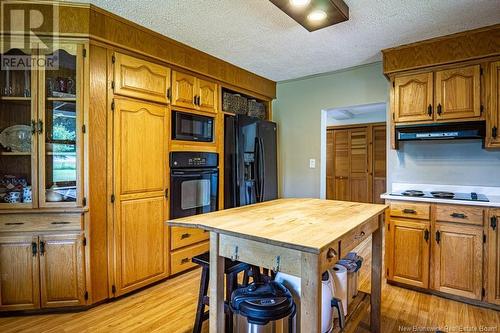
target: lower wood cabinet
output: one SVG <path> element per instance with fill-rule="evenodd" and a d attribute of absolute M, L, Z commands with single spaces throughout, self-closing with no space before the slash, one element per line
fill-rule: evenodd
<path fill-rule="evenodd" d="M 388 257 L 390 261 L 389 266 L 388 275 L 388 279 L 398 282 L 425 288 L 429 287 L 429 266 L 430 246 L 429 242 L 430 232 L 430 226 L 428 221 L 414 221 L 399 219 L 391 219 L 389 229 L 389 234 L 390 254 Z"/>
<path fill-rule="evenodd" d="M 66 233 L 35 235 L 28 233 L 24 235 L 0 235 L 0 311 L 23 310 L 83 305 L 86 301 L 83 238 L 82 232 Z"/>
<path fill-rule="evenodd" d="M 487 272 L 487 296 L 488 302 L 500 305 L 500 209 L 491 209 L 488 217 L 486 229 L 488 230 L 487 235 L 488 245 L 486 253 L 487 253 L 487 261 L 488 265 Z"/>
<path fill-rule="evenodd" d="M 433 268 L 434 274 L 433 289 L 443 292 L 474 299 L 480 300 L 482 296 L 483 246 L 483 227 L 478 227 L 446 223 L 436 223 L 433 247 Z"/>
<path fill-rule="evenodd" d="M 6 311 L 36 309 L 40 307 L 40 286 L 39 261 L 37 253 L 38 243 L 38 237 L 31 235 L 7 236 L 1 235 L 0 240 L 0 311 Z"/>
<path fill-rule="evenodd" d="M 209 242 L 207 241 L 183 248 L 179 250 L 175 251 L 171 253 L 171 273 L 176 274 L 186 270 L 197 265 L 190 260 L 195 256 L 203 253 L 209 251 Z"/>

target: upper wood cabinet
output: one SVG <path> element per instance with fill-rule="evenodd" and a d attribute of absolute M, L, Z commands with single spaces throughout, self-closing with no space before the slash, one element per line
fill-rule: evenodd
<path fill-rule="evenodd" d="M 6 311 L 36 309 L 40 307 L 39 278 L 39 261 L 37 253 L 38 245 L 38 240 L 36 236 L 28 235 L 14 235 L 12 236 L 0 236 L 0 311 Z"/>
<path fill-rule="evenodd" d="M 114 62 L 114 93 L 120 95 L 141 99 L 162 103 L 168 103 L 170 92 L 170 69 L 166 67 L 134 57 L 116 52 L 113 56 Z"/>
<path fill-rule="evenodd" d="M 427 121 L 433 119 L 433 75 L 432 71 L 427 73 L 399 76 L 394 79 L 394 118 L 395 122 L 410 122 Z"/>
<path fill-rule="evenodd" d="M 210 112 L 216 112 L 217 106 L 218 93 L 217 91 L 218 87 L 216 83 L 198 78 L 189 74 L 181 72 L 173 71 L 172 76 L 173 94 L 172 101 L 172 105 Z"/>
<path fill-rule="evenodd" d="M 388 241 L 389 261 L 388 265 L 389 273 L 389 279 L 394 281 L 411 285 L 423 288 L 427 288 L 429 284 L 430 230 L 430 225 L 428 221 L 421 221 L 417 220 L 413 221 L 392 218 L 390 222 Z"/>
<path fill-rule="evenodd" d="M 115 110 L 113 117 L 114 146 L 113 150 L 115 183 L 114 224 L 113 244 L 115 253 L 114 276 L 115 296 L 121 295 L 166 277 L 168 273 L 168 229 L 164 222 L 167 218 L 167 204 L 166 193 L 168 178 L 168 114 L 167 107 L 155 104 L 124 99 L 115 99 Z"/>
<path fill-rule="evenodd" d="M 487 268 L 487 296 L 488 302 L 500 305 L 500 209 L 491 209 L 487 221 L 487 246 L 486 250 L 488 267 Z"/>
<path fill-rule="evenodd" d="M 488 113 L 487 126 L 487 131 L 486 146 L 489 148 L 500 148 L 500 61 L 490 63 L 488 75 L 489 77 L 488 83 L 489 85 L 489 106 L 487 109 Z"/>
<path fill-rule="evenodd" d="M 457 224 L 436 222 L 433 244 L 433 289 L 443 292 L 474 299 L 481 300 L 482 296 L 483 268 L 483 228 L 481 227 L 463 225 Z"/>
<path fill-rule="evenodd" d="M 83 238 L 81 234 L 54 234 L 52 235 L 41 235 L 39 240 L 40 262 L 40 277 L 41 307 L 46 308 L 52 307 L 75 306 L 81 305 L 85 303 L 85 282 L 84 263 Z"/>
<path fill-rule="evenodd" d="M 436 109 L 435 116 L 437 120 L 444 120 L 468 118 L 478 118 L 481 116 L 480 101 L 480 65 L 475 65 L 466 67 L 439 71 L 435 72 L 435 107 Z"/>

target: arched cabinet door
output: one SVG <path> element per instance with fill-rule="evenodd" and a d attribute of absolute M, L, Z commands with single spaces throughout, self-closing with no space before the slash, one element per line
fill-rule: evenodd
<path fill-rule="evenodd" d="M 194 76 L 181 72 L 173 71 L 172 76 L 173 93 L 172 98 L 172 105 L 177 106 L 195 109 L 197 106 L 197 80 Z"/>
<path fill-rule="evenodd" d="M 436 110 L 435 114 L 436 120 L 462 119 L 469 118 L 481 118 L 480 101 L 480 65 L 475 65 L 454 69 L 437 71 L 435 75 L 435 106 Z"/>
<path fill-rule="evenodd" d="M 217 108 L 217 84 L 213 82 L 200 79 L 198 79 L 198 87 L 199 101 L 198 105 L 200 110 L 205 111 L 212 112 L 216 112 Z"/>
<path fill-rule="evenodd" d="M 396 123 L 425 121 L 433 120 L 434 109 L 433 104 L 433 73 L 427 73 L 399 76 L 394 79 L 394 120 Z"/>
<path fill-rule="evenodd" d="M 166 192 L 168 181 L 167 165 L 168 129 L 168 111 L 167 106 L 126 99 L 114 99 L 115 109 L 113 114 L 114 158 L 114 193 L 115 197 L 114 208 L 114 246 L 116 253 L 114 268 L 116 297 L 166 277 L 168 273 L 168 250 L 167 245 L 168 229 L 164 222 L 167 220 L 167 203 Z"/>

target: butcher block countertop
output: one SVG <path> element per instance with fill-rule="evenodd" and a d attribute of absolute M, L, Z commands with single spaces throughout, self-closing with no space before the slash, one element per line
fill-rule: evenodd
<path fill-rule="evenodd" d="M 168 221 L 167 223 L 172 226 L 192 227 L 253 240 L 260 241 L 279 246 L 312 253 L 320 253 L 328 247 L 331 243 L 341 239 L 344 235 L 383 212 L 388 206 L 386 205 L 315 199 L 294 199 L 281 199 L 230 209 Z"/>

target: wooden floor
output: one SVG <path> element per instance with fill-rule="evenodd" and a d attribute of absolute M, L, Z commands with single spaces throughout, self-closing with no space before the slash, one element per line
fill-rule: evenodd
<path fill-rule="evenodd" d="M 0 317 L 0 332 L 120 332 L 191 332 L 197 298 L 200 270 L 195 270 L 129 296 L 99 306 L 84 312 L 10 317 Z M 411 333 L 414 325 L 425 329 L 435 327 L 445 331 L 461 332 L 459 328 L 476 327 L 478 332 L 480 327 L 497 327 L 489 332 L 500 332 L 500 312 L 469 305 L 384 284 L 382 294 L 382 332 L 402 332 L 406 330 Z M 360 289 L 369 292 L 369 263 L 366 259 L 360 278 Z M 371 242 L 367 242 L 358 251 L 368 260 Z M 359 327 L 358 332 L 367 332 L 366 327 Z M 203 325 L 206 333 L 208 325 Z"/>

